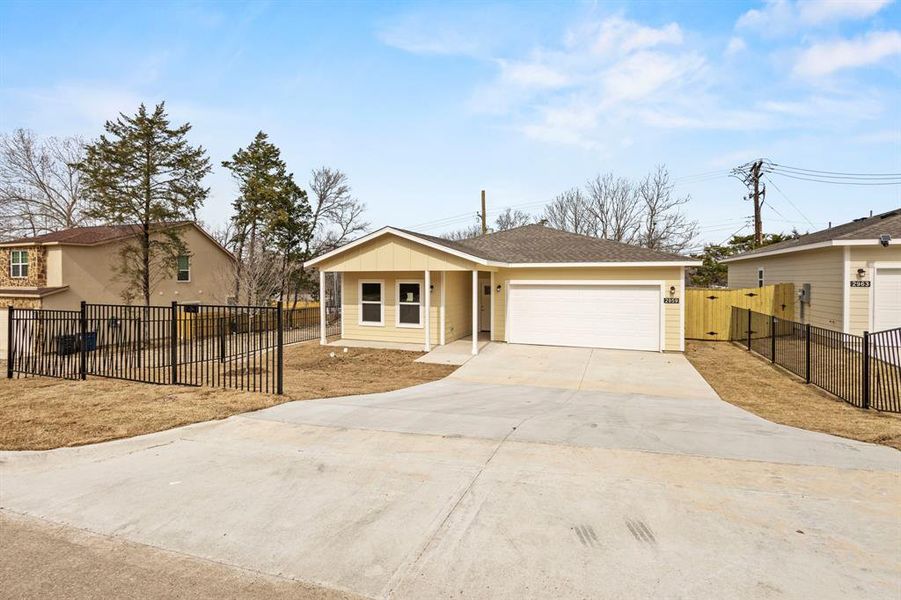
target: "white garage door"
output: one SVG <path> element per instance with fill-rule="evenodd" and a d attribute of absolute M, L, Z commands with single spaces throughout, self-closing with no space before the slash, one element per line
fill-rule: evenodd
<path fill-rule="evenodd" d="M 522 283 L 510 285 L 508 298 L 507 339 L 511 343 L 644 350 L 661 350 L 661 306 L 660 287 L 649 285 L 603 285 L 587 283 L 575 285 Z"/>
<path fill-rule="evenodd" d="M 901 268 L 877 268 L 874 296 L 874 317 L 873 330 L 878 331 L 901 327 Z"/>

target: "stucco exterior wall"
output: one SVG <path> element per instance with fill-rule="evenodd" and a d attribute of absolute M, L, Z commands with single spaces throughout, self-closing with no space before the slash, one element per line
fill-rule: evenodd
<path fill-rule="evenodd" d="M 883 263 L 896 263 L 901 264 L 901 245 L 893 244 L 886 247 L 878 246 L 848 247 L 848 281 L 843 282 L 848 301 L 848 332 L 857 335 L 861 335 L 863 331 L 873 331 L 872 313 L 874 285 L 876 278 L 876 264 Z M 850 281 L 859 279 L 871 282 L 869 287 L 850 287 Z M 857 276 L 858 269 L 864 269 L 865 273 L 861 279 Z"/>
<path fill-rule="evenodd" d="M 527 269 L 500 269 L 495 275 L 495 286 L 492 291 L 495 308 L 495 320 L 492 339 L 496 341 L 506 341 L 505 323 L 506 319 L 506 304 L 510 280 L 628 280 L 633 281 L 644 280 L 663 281 L 667 296 L 670 285 L 676 288 L 675 296 L 680 299 L 679 304 L 664 304 L 664 351 L 679 351 L 684 349 L 682 338 L 682 311 L 684 306 L 683 281 L 683 267 L 607 267 L 605 268 L 549 268 Z M 497 294 L 496 287 L 499 283 L 502 287 L 501 292 Z"/>
<path fill-rule="evenodd" d="M 77 309 L 82 300 L 94 303 L 123 303 L 123 293 L 126 289 L 126 284 L 116 276 L 120 258 L 121 242 L 95 246 L 59 246 L 52 249 L 60 255 L 47 262 L 58 270 L 60 285 L 69 285 L 69 290 L 44 298 L 44 307 L 58 309 Z M 199 302 L 209 304 L 224 304 L 231 291 L 232 259 L 203 234 L 191 226 L 183 231 L 183 238 L 191 256 L 190 263 L 190 282 L 177 282 L 175 271 L 155 283 L 151 300 L 152 305 L 167 305 L 173 301 L 184 302 Z M 132 290 L 134 297 L 133 303 L 143 303 L 139 290 Z M 58 277 L 55 270 L 50 279 Z"/>
<path fill-rule="evenodd" d="M 351 249 L 317 265 L 317 269 L 325 271 L 362 272 L 389 271 L 451 271 L 470 270 L 475 267 L 472 262 L 394 235 L 385 235 Z"/>
<path fill-rule="evenodd" d="M 424 273 L 415 271 L 387 272 L 345 272 L 342 293 L 342 312 L 343 338 L 353 340 L 420 344 L 424 345 L 425 339 L 424 323 L 419 327 L 397 327 L 397 289 L 396 285 L 398 281 L 417 281 L 422 285 L 421 302 L 424 310 L 425 298 Z M 364 325 L 360 323 L 360 311 L 359 294 L 361 281 L 380 281 L 383 285 L 383 325 Z M 432 290 L 430 300 L 430 337 L 432 345 L 438 345 L 440 338 L 439 324 L 440 282 L 440 274 L 432 272 L 431 277 Z"/>
<path fill-rule="evenodd" d="M 811 302 L 804 306 L 803 313 L 799 299 L 795 299 L 795 317 L 798 321 L 820 327 L 841 331 L 843 327 L 843 303 L 844 285 L 849 285 L 843 281 L 844 260 L 842 248 L 835 247 L 814 250 L 794 252 L 767 257 L 753 258 L 736 262 L 728 263 L 728 284 L 729 288 L 757 287 L 757 268 L 764 268 L 764 284 L 793 283 L 798 291 L 804 283 L 811 283 Z"/>

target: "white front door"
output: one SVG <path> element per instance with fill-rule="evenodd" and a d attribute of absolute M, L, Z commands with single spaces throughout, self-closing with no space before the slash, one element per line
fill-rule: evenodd
<path fill-rule="evenodd" d="M 531 283 L 513 284 L 509 288 L 507 327 L 507 340 L 511 343 L 644 350 L 662 350 L 661 289 L 659 285 L 637 285 L 623 284 L 609 285 L 599 282 L 581 282 L 577 284 Z"/>
<path fill-rule="evenodd" d="M 881 331 L 901 327 L 901 268 L 877 268 L 876 272 L 873 302 L 873 331 Z"/>
<path fill-rule="evenodd" d="M 479 299 L 479 330 L 482 332 L 486 332 L 490 331 L 490 306 L 491 298 L 490 279 L 479 279 L 479 286 L 480 290 Z"/>

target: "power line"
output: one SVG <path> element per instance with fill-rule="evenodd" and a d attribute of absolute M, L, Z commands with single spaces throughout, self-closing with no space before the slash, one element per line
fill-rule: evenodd
<path fill-rule="evenodd" d="M 766 178 L 773 186 L 785 199 L 794 209 L 810 226 L 815 227 L 814 223 L 794 204 L 775 182 L 767 175 Z"/>
<path fill-rule="evenodd" d="M 819 183 L 840 185 L 873 186 L 901 185 L 901 180 L 897 181 L 869 181 L 865 182 L 861 181 L 850 181 L 821 179 L 804 177 L 780 171 L 771 171 L 774 173 L 781 176 L 799 180 Z"/>
<path fill-rule="evenodd" d="M 768 164 L 774 167 L 778 167 L 793 171 L 799 171 L 814 174 L 830 175 L 854 177 L 886 177 L 897 178 L 901 177 L 901 173 L 859 173 L 839 172 L 815 170 L 789 166 L 767 160 Z"/>

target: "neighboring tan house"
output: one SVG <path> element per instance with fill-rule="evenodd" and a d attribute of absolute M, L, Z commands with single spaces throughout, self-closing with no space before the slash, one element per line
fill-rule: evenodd
<path fill-rule="evenodd" d="M 881 214 L 864 218 L 754 250 L 723 260 L 728 266 L 728 287 L 733 288 L 751 287 L 780 283 L 793 283 L 797 293 L 795 311 L 796 319 L 812 325 L 859 335 L 864 331 L 879 331 L 901 326 L 901 208 Z"/>
<path fill-rule="evenodd" d="M 455 242 L 388 226 L 305 263 L 319 270 L 322 281 L 326 272 L 341 273 L 342 339 L 370 342 L 416 344 L 427 350 L 463 338 L 472 338 L 472 354 L 478 351 L 478 336 L 471 336 L 474 330 L 495 342 L 662 351 L 684 350 L 684 306 L 682 302 L 686 267 L 701 264 L 686 257 L 552 229 L 542 225 L 530 225 Z"/>
<path fill-rule="evenodd" d="M 122 304 L 125 285 L 117 276 L 122 244 L 135 238 L 141 232 L 138 225 L 117 225 L 74 228 L 0 243 L 0 357 L 6 357 L 8 316 L 6 307 L 78 310 L 80 302 Z M 218 304 L 225 304 L 230 292 L 233 256 L 195 223 L 184 223 L 182 235 L 188 252 L 177 259 L 172 275 L 154 285 L 151 304 L 166 305 L 173 301 Z M 144 303 L 139 290 L 130 290 L 134 298 L 133 303 Z"/>

